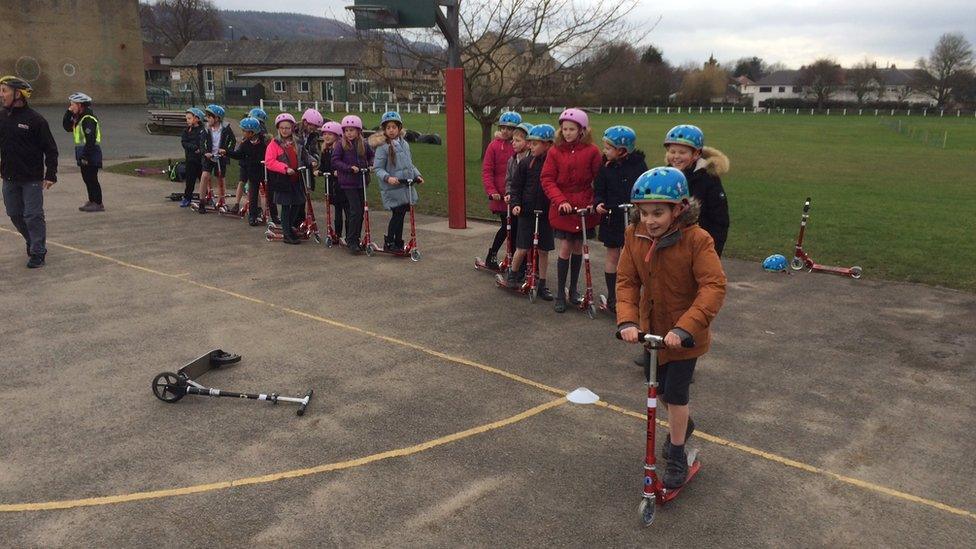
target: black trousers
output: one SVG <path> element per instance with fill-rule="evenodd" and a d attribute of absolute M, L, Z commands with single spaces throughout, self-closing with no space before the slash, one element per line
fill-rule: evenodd
<path fill-rule="evenodd" d="M 195 186 L 202 173 L 202 165 L 198 163 L 186 162 L 185 182 L 184 199 L 187 200 L 192 200 L 192 196 L 194 191 Z"/>
<path fill-rule="evenodd" d="M 507 230 L 507 212 L 501 212 L 497 213 L 500 219 L 500 226 L 494 238 L 492 245 L 490 249 L 491 255 L 496 255 L 497 253 L 505 242 Z M 518 218 L 513 217 L 511 229 L 510 228 L 512 248 L 514 251 L 517 240 L 518 224 Z"/>
<path fill-rule="evenodd" d="M 334 212 L 333 223 L 335 233 L 340 237 L 346 234 L 345 227 L 345 214 L 347 202 L 345 195 L 345 191 L 336 185 L 330 184 L 330 199 Z"/>
<path fill-rule="evenodd" d="M 281 225 L 283 236 L 288 239 L 297 239 L 298 235 L 295 231 L 296 226 L 300 225 L 302 221 L 304 208 L 304 203 L 297 205 L 282 205 Z"/>
<path fill-rule="evenodd" d="M 410 205 L 401 205 L 391 209 L 392 215 L 389 223 L 387 235 L 389 239 L 399 242 L 403 242 L 403 232 L 405 215 L 409 211 Z"/>
<path fill-rule="evenodd" d="M 345 208 L 345 214 L 347 218 L 347 223 L 346 240 L 349 245 L 355 245 L 361 243 L 361 236 L 363 221 L 363 214 L 364 192 L 360 187 L 353 189 L 345 189 L 342 191 L 345 195 L 346 199 Z"/>
<path fill-rule="evenodd" d="M 91 166 L 81 166 L 80 168 L 82 177 L 87 189 L 88 196 L 88 200 L 97 204 L 102 204 L 102 193 L 98 177 L 99 168 Z"/>

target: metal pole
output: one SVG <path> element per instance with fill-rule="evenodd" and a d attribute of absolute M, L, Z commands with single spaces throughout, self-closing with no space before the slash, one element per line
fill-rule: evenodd
<path fill-rule="evenodd" d="M 449 228 L 456 229 L 466 229 L 466 193 L 464 115 L 464 77 L 460 54 L 459 31 L 459 0 L 439 0 L 439 4 L 446 7 L 446 15 L 438 8 L 436 12 L 437 23 L 448 43 L 448 67 L 445 71 L 447 140 L 448 202 Z"/>

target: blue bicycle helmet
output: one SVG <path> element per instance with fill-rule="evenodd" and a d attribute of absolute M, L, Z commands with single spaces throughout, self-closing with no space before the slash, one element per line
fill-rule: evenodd
<path fill-rule="evenodd" d="M 762 263 L 763 269 L 770 272 L 786 272 L 787 268 L 787 259 L 782 254 L 774 254 L 766 258 Z"/>
<path fill-rule="evenodd" d="M 527 122 L 523 122 L 519 124 L 516 128 L 525 132 L 527 136 L 534 126 L 533 124 Z"/>
<path fill-rule="evenodd" d="M 403 122 L 401 117 L 398 112 L 394 111 L 388 111 L 382 115 L 381 120 L 381 127 L 385 125 L 388 122 L 395 122 L 401 127 L 403 126 Z"/>
<path fill-rule="evenodd" d="M 530 141 L 555 141 L 555 128 L 548 124 L 539 124 L 533 126 L 529 132 L 527 138 Z"/>
<path fill-rule="evenodd" d="M 506 126 L 514 128 L 522 123 L 522 118 L 520 114 L 514 111 L 510 111 L 502 114 L 499 119 L 498 126 Z"/>
<path fill-rule="evenodd" d="M 240 124 L 240 128 L 245 131 L 249 131 L 257 133 L 261 131 L 261 125 L 260 121 L 256 118 L 248 117 L 241 120 Z"/>
<path fill-rule="evenodd" d="M 680 170 L 670 167 L 657 167 L 645 172 L 637 179 L 632 188 L 631 195 L 631 203 L 647 202 L 686 203 L 689 199 L 689 192 L 686 178 Z"/>
<path fill-rule="evenodd" d="M 701 150 L 704 146 L 704 135 L 701 129 L 692 125 L 678 125 L 669 130 L 666 135 L 664 142 L 665 147 L 670 144 L 678 144 L 692 147 Z"/>
<path fill-rule="evenodd" d="M 262 122 L 267 122 L 268 117 L 267 113 L 263 109 L 255 107 L 251 109 L 248 114 L 248 117 L 254 118 Z"/>
<path fill-rule="evenodd" d="M 225 113 L 225 109 L 219 105 L 211 104 L 206 107 L 205 112 L 212 114 L 218 118 L 223 120 Z"/>
<path fill-rule="evenodd" d="M 185 113 L 186 112 L 192 114 L 198 118 L 201 122 L 205 119 L 205 114 L 200 108 L 193 107 L 186 109 Z"/>
<path fill-rule="evenodd" d="M 637 136 L 635 131 L 629 127 L 620 125 L 609 127 L 603 134 L 603 140 L 607 142 L 615 148 L 624 148 L 629 154 L 635 150 Z"/>

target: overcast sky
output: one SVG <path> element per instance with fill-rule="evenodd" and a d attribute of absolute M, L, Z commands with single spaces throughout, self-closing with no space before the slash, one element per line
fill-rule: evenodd
<path fill-rule="evenodd" d="M 688 2 L 642 0 L 629 19 L 640 28 L 648 29 L 661 17 L 659 25 L 649 33 L 638 31 L 631 42 L 641 45 L 654 44 L 664 51 L 665 58 L 673 64 L 704 61 L 712 52 L 720 62 L 756 55 L 770 63 L 779 61 L 795 68 L 820 56 L 830 56 L 847 66 L 868 57 L 884 65 L 894 63 L 901 67 L 911 67 L 919 56 L 927 56 L 940 35 L 946 32 L 962 32 L 970 42 L 976 44 L 976 0 L 859 0 L 791 0 L 787 1 L 759 0 L 715 1 L 708 8 L 703 0 Z M 352 4 L 352 0 L 307 0 L 303 2 L 292 2 L 280 10 L 331 17 L 351 22 L 343 6 Z M 268 0 L 213 0 L 219 8 L 269 11 Z M 578 0 L 586 3 L 600 0 Z"/>

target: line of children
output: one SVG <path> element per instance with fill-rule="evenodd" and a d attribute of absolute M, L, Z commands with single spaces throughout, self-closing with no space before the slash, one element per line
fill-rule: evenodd
<path fill-rule="evenodd" d="M 701 206 L 697 199 L 690 196 L 686 178 L 680 170 L 669 166 L 650 170 L 641 175 L 633 186 L 630 201 L 639 208 L 639 218 L 627 227 L 617 275 L 617 325 L 622 339 L 629 343 L 638 343 L 638 332 L 664 335 L 665 348 L 659 352 L 656 379 L 660 388 L 658 395 L 668 413 L 669 433 L 664 445 L 667 462 L 662 484 L 668 488 L 679 488 L 687 478 L 687 458 L 684 447 L 694 428 L 689 409 L 690 385 L 698 358 L 709 350 L 710 340 L 709 326 L 723 304 L 726 288 L 726 278 L 712 238 L 697 222 Z M 692 348 L 683 348 L 681 342 L 690 337 L 695 342 Z M 647 360 L 645 367 L 654 367 Z"/>
<path fill-rule="evenodd" d="M 343 135 L 338 146 L 333 147 L 332 158 L 332 167 L 338 175 L 338 184 L 346 197 L 345 216 L 348 220 L 346 234 L 347 248 L 353 255 L 363 251 L 361 240 L 365 194 L 363 177 L 368 185 L 368 170 L 373 166 L 373 151 L 362 136 L 363 125 L 361 119 L 354 115 L 347 115 L 340 121 Z"/>
<path fill-rule="evenodd" d="M 512 208 L 512 214 L 517 217 L 518 231 L 517 248 L 510 267 L 503 281 L 506 287 L 513 288 L 519 284 L 519 274 L 535 237 L 535 211 L 544 212 L 539 217 L 538 263 L 537 268 L 538 281 L 537 292 L 540 298 L 547 301 L 553 301 L 553 295 L 547 285 L 548 253 L 555 248 L 553 234 L 549 221 L 550 202 L 542 187 L 541 176 L 547 155 L 555 139 L 556 129 L 547 124 L 540 124 L 532 127 L 526 136 L 530 151 L 528 156 L 518 162 L 512 178 L 509 203 Z"/>
<path fill-rule="evenodd" d="M 549 221 L 554 231 L 554 237 L 559 241 L 557 267 L 558 282 L 554 308 L 557 313 L 565 312 L 567 295 L 567 274 L 570 274 L 568 295 L 571 302 L 578 304 L 581 300 L 577 287 L 582 263 L 582 229 L 579 215 L 574 214 L 577 208 L 590 208 L 593 203 L 593 184 L 602 161 L 599 149 L 593 144 L 587 114 L 579 109 L 572 108 L 564 111 L 559 118 L 559 125 L 554 146 L 549 151 L 541 174 L 542 186 L 550 201 Z M 600 216 L 594 212 L 586 216 L 587 238 L 593 238 Z"/>
<path fill-rule="evenodd" d="M 507 210 L 507 205 L 504 199 L 506 192 L 506 178 L 508 170 L 509 160 L 515 153 L 512 142 L 513 134 L 518 125 L 522 123 L 522 118 L 519 113 L 510 111 L 502 114 L 499 119 L 498 130 L 495 137 L 489 144 L 484 153 L 482 168 L 482 182 L 489 201 L 490 212 L 500 217 L 500 226 L 495 235 L 485 260 L 485 264 L 489 269 L 498 270 L 497 253 L 506 240 Z M 511 239 L 516 240 L 517 230 L 513 224 Z"/>
<path fill-rule="evenodd" d="M 404 248 L 403 232 L 404 218 L 411 205 L 417 203 L 418 195 L 415 187 L 406 187 L 400 183 L 400 179 L 411 179 L 418 183 L 422 183 L 423 179 L 419 171 L 413 163 L 409 145 L 401 136 L 403 125 L 402 117 L 394 110 L 383 114 L 381 118 L 381 132 L 375 133 L 369 138 L 369 144 L 375 152 L 373 164 L 379 182 L 383 206 L 392 212 L 387 233 L 384 237 L 384 251 L 402 252 Z"/>
<path fill-rule="evenodd" d="M 216 178 L 217 188 L 215 195 L 218 203 L 223 197 L 226 191 L 225 186 L 225 179 L 228 162 L 227 151 L 235 149 L 236 137 L 228 124 L 224 124 L 223 120 L 225 113 L 224 108 L 215 104 L 211 104 L 204 110 L 207 123 L 206 127 L 201 134 L 201 146 L 204 158 L 202 163 L 203 173 L 201 182 L 200 197 L 198 212 L 202 214 L 206 213 L 205 198 L 210 188 L 212 178 Z"/>
<path fill-rule="evenodd" d="M 629 203 L 632 188 L 638 177 L 647 170 L 644 152 L 635 150 L 637 137 L 635 130 L 619 125 L 608 128 L 603 135 L 603 150 L 604 160 L 594 183 L 594 206 L 597 213 L 603 216 L 599 229 L 599 239 L 606 248 L 604 271 L 607 290 L 607 309 L 615 313 L 615 294 L 617 265 L 624 240 L 624 233 L 628 221 L 626 209 L 621 210 L 620 205 Z"/>

